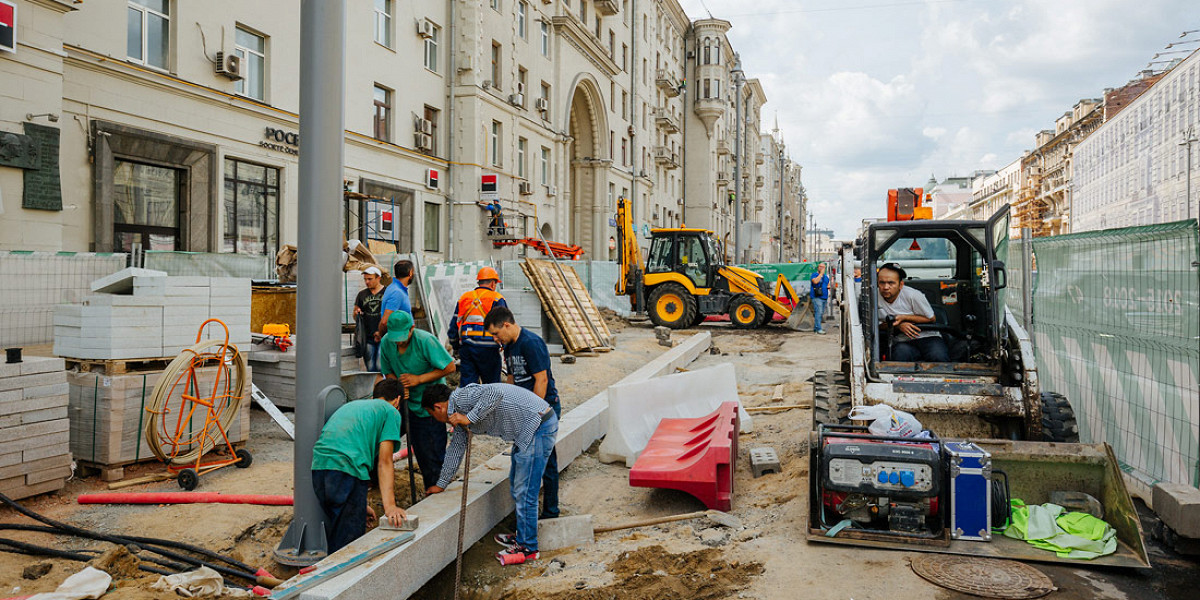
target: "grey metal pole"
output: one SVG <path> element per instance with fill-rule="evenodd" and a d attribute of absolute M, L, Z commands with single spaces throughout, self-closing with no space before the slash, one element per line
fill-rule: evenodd
<path fill-rule="evenodd" d="M 779 207 L 777 212 L 778 232 L 778 248 L 777 261 L 783 263 L 783 223 L 784 201 L 784 156 L 781 150 L 779 157 L 779 178 L 780 186 Z"/>
<path fill-rule="evenodd" d="M 734 236 L 735 248 L 733 263 L 737 264 L 741 262 L 742 250 L 740 231 L 741 227 L 741 219 L 742 187 L 741 180 L 742 140 L 741 103 L 742 76 L 739 59 L 738 65 L 734 72 L 735 94 L 735 122 L 734 159 L 735 179 L 734 183 L 735 189 Z"/>
<path fill-rule="evenodd" d="M 1185 146 L 1187 154 L 1186 167 L 1186 193 L 1187 215 L 1188 220 L 1192 217 L 1192 149 L 1192 144 L 1197 141 L 1191 129 L 1189 128 Z"/>
<path fill-rule="evenodd" d="M 311 480 L 313 448 L 324 422 L 327 409 L 318 398 L 322 391 L 340 383 L 340 324 L 338 314 L 340 259 L 339 230 L 335 226 L 342 187 L 344 111 L 345 0 L 301 0 L 300 111 L 300 135 L 305 144 L 299 158 L 298 240 L 300 248 L 297 299 L 297 400 L 294 454 L 294 517 L 274 554 L 279 563 L 296 566 L 313 564 L 328 555 L 328 547 L 324 529 L 324 514 L 318 503 Z"/>
<path fill-rule="evenodd" d="M 1033 339 L 1031 328 L 1032 322 L 1031 296 L 1032 292 L 1032 245 L 1031 228 L 1024 226 L 1021 230 L 1021 260 L 1022 292 L 1022 312 L 1023 326 L 1029 338 Z"/>

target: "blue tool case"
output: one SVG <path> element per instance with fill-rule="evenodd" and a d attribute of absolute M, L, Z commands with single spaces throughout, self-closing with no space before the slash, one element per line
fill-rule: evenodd
<path fill-rule="evenodd" d="M 991 477 L 992 467 L 990 454 L 972 442 L 962 441 L 946 441 L 943 446 L 947 459 L 949 485 L 950 527 L 952 539 L 980 541 L 990 541 L 992 516 L 991 495 Z"/>

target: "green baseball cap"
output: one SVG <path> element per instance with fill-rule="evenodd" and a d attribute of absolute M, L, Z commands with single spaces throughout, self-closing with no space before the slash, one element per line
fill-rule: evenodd
<path fill-rule="evenodd" d="M 403 342 L 407 339 L 414 324 L 412 315 L 403 310 L 395 310 L 390 315 L 387 322 L 387 332 L 382 339 L 382 343 L 396 343 Z"/>

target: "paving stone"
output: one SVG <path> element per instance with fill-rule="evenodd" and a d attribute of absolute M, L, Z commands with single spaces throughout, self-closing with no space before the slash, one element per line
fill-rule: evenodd
<path fill-rule="evenodd" d="M 751 469 L 754 479 L 769 473 L 781 473 L 781 468 L 779 459 L 775 450 L 770 447 L 756 447 L 749 450 Z"/>

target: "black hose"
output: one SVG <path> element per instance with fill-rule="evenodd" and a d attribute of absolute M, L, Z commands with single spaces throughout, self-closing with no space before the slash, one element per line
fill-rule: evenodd
<path fill-rule="evenodd" d="M 197 553 L 226 563 L 236 568 L 251 572 L 256 569 L 241 562 L 204 548 L 176 541 L 163 539 L 128 536 L 122 536 L 126 539 L 137 543 L 139 547 L 145 548 L 152 545 L 169 547 Z M 15 530 L 32 531 L 53 534 L 59 534 L 68 533 L 56 527 L 22 524 L 0 523 L 0 530 Z"/>
<path fill-rule="evenodd" d="M 46 517 L 24 507 L 4 494 L 0 492 L 0 502 L 8 505 L 27 517 L 46 524 L 58 529 L 62 532 L 80 537 L 98 540 L 126 546 L 138 544 L 134 540 L 127 538 L 94 532 L 77 527 Z M 253 582 L 257 582 L 257 577 L 252 570 L 239 570 L 207 562 L 171 551 L 159 548 L 148 547 L 145 549 L 168 558 L 199 566 L 206 566 L 223 575 L 235 577 Z"/>
<path fill-rule="evenodd" d="M 991 499 L 992 525 L 993 531 L 1003 531 L 1011 522 L 1011 498 L 1008 478 L 1006 472 L 993 468 L 991 483 Z M 997 479 L 996 475 L 1002 476 L 1003 480 Z"/>
<path fill-rule="evenodd" d="M 49 548 L 12 540 L 0 538 L 0 551 L 36 556 L 44 556 L 82 562 L 90 562 L 95 557 L 85 554 Z M 143 564 L 139 564 L 138 569 L 148 572 L 163 575 L 170 575 L 174 572 Z"/>
<path fill-rule="evenodd" d="M 50 534 L 51 535 L 62 535 L 61 531 L 53 527 L 38 525 L 0 523 L 0 530 L 6 530 L 27 531 Z M 179 571 L 184 571 L 191 570 L 193 566 L 180 563 L 172 562 L 165 559 L 149 556 L 142 556 L 138 555 L 139 560 L 151 562 Z M 100 554 L 100 550 L 86 549 L 80 549 L 76 552 Z M 136 547 L 140 549 L 146 547 L 139 543 Z"/>

